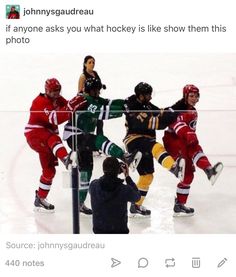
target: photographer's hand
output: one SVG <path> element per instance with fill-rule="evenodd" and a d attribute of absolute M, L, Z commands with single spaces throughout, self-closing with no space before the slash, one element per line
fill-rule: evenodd
<path fill-rule="evenodd" d="M 125 178 L 129 176 L 129 168 L 127 164 L 123 163 L 121 165 L 121 169 L 125 177 Z"/>

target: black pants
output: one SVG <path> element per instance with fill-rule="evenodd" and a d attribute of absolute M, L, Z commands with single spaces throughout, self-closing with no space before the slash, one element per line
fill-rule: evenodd
<path fill-rule="evenodd" d="M 131 153 L 136 150 L 140 151 L 142 153 L 142 157 L 140 162 L 137 168 L 137 170 L 140 176 L 141 175 L 152 174 L 154 171 L 154 165 L 152 152 L 151 152 L 153 147 L 156 142 L 155 140 L 148 138 L 144 137 L 140 137 L 140 138 L 135 139 L 128 143 L 127 148 L 129 153 L 130 152 Z"/>
<path fill-rule="evenodd" d="M 75 135 L 71 136 L 67 139 L 67 143 L 68 145 L 72 150 L 77 152 L 78 161 L 79 165 L 79 170 L 82 171 L 93 170 L 93 151 L 96 151 L 95 142 L 96 136 L 92 134 L 84 134 L 80 135 Z"/>

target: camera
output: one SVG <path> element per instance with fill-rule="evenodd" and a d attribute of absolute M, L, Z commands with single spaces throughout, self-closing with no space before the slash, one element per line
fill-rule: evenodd
<path fill-rule="evenodd" d="M 123 173 L 123 169 L 126 169 L 126 167 L 125 163 L 121 162 L 119 162 L 119 173 L 117 174 L 119 174 Z"/>

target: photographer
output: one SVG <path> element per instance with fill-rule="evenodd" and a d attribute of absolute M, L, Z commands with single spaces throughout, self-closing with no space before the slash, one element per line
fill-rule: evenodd
<path fill-rule="evenodd" d="M 90 185 L 89 191 L 91 196 L 91 204 L 93 212 L 93 232 L 96 234 L 128 234 L 129 230 L 127 224 L 128 220 L 127 211 L 127 202 L 135 202 L 139 200 L 141 196 L 135 184 L 129 175 L 128 165 L 121 163 L 114 157 L 107 157 L 103 163 L 103 169 L 104 175 L 98 179 L 93 180 Z M 117 177 L 120 172 L 124 174 L 127 185 L 123 184 L 123 180 Z"/>

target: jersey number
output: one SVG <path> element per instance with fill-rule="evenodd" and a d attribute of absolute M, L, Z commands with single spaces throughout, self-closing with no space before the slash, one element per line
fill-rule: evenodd
<path fill-rule="evenodd" d="M 92 113 L 95 113 L 97 108 L 97 106 L 92 104 L 90 104 L 89 108 L 88 106 L 88 111 Z"/>
<path fill-rule="evenodd" d="M 147 119 L 147 113 L 140 113 L 137 115 L 137 119 L 141 121 L 142 123 L 145 119 L 146 117 Z"/>

